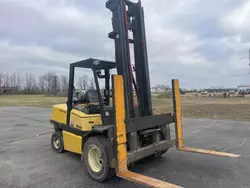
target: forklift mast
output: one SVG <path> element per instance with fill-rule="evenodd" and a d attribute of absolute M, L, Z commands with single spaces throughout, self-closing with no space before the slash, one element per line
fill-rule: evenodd
<path fill-rule="evenodd" d="M 148 62 L 146 39 L 145 27 L 144 20 L 144 14 L 142 6 L 140 1 L 136 3 L 132 2 L 128 0 L 110 0 L 106 2 L 106 6 L 112 13 L 112 21 L 113 31 L 109 33 L 109 38 L 114 39 L 115 43 L 115 58 L 117 69 L 117 73 L 123 76 L 124 82 L 125 111 L 126 119 L 135 117 L 135 108 L 133 90 L 135 90 L 137 95 L 139 116 L 147 116 L 152 115 L 152 106 Z M 130 44 L 133 45 L 134 51 L 134 61 L 135 65 L 134 69 L 136 78 L 134 78 L 132 70 L 130 52 Z M 129 32 L 132 32 L 133 39 L 129 38 Z"/>

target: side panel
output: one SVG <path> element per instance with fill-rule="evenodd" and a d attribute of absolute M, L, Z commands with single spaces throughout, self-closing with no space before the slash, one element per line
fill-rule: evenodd
<path fill-rule="evenodd" d="M 55 105 L 52 107 L 51 118 L 53 120 L 59 123 L 66 124 L 66 105 L 64 104 L 58 104 L 60 105 Z"/>
<path fill-rule="evenodd" d="M 82 154 L 82 137 L 68 132 L 66 131 L 62 131 L 63 135 L 64 149 L 71 152 L 75 153 Z"/>
<path fill-rule="evenodd" d="M 92 130 L 92 126 L 97 125 L 101 125 L 102 123 L 101 117 L 100 114 L 89 115 L 82 112 L 78 110 L 72 108 L 70 122 L 70 126 L 72 126 L 79 129 L 84 131 L 88 131 Z M 56 122 L 61 123 L 66 125 L 66 112 L 67 108 L 66 104 L 59 104 L 61 105 L 57 105 L 53 106 L 52 110 L 51 119 Z"/>
<path fill-rule="evenodd" d="M 77 114 L 73 112 L 77 111 L 78 110 L 74 110 L 74 109 L 71 111 L 70 126 L 72 126 L 83 131 L 90 131 L 92 130 L 92 126 L 97 125 L 101 125 L 102 123 L 100 115 L 98 116 L 91 116 L 85 115 L 85 117 L 81 117 Z"/>

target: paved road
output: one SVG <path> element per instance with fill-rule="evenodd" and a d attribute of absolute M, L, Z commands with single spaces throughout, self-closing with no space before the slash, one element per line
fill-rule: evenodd
<path fill-rule="evenodd" d="M 14 108 L 6 107 L 0 109 L 0 188 L 7 188 L 21 187 L 28 188 L 63 188 L 74 187 L 78 188 L 82 187 L 86 188 L 101 187 L 105 188 L 112 187 L 143 187 L 141 186 L 118 178 L 114 178 L 104 184 L 100 184 L 94 181 L 88 176 L 83 164 L 80 161 L 80 156 L 67 152 L 63 154 L 57 154 L 52 151 L 50 144 L 50 137 L 53 130 L 49 122 L 49 117 L 50 109 L 26 107 L 22 107 Z M 178 152 L 173 148 L 161 158 L 153 161 L 145 160 L 136 165 L 132 170 L 166 181 L 189 188 L 199 187 L 206 188 L 225 188 L 234 187 L 241 188 L 250 187 L 250 123 L 240 122 L 198 119 L 184 119 L 184 130 L 186 145 L 194 147 L 213 149 L 241 154 L 242 158 L 238 159 L 210 156 L 199 154 Z"/>

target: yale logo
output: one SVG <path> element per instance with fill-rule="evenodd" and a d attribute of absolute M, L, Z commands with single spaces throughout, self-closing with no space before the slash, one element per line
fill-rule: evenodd
<path fill-rule="evenodd" d="M 75 125 L 72 121 L 70 124 L 71 127 L 74 127 L 82 130 L 82 126 L 77 124 Z"/>
<path fill-rule="evenodd" d="M 78 125 L 76 125 L 76 128 L 81 129 L 82 129 L 82 126 Z"/>

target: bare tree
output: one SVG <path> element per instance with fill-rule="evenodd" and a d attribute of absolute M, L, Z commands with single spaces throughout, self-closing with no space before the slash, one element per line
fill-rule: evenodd
<path fill-rule="evenodd" d="M 156 93 L 160 91 L 163 92 L 168 92 L 170 89 L 171 88 L 167 85 L 162 84 L 158 84 L 153 87 L 151 88 L 154 89 Z"/>
<path fill-rule="evenodd" d="M 4 73 L 3 76 L 3 86 L 6 87 L 10 87 L 10 77 L 9 73 Z"/>
<path fill-rule="evenodd" d="M 3 86 L 3 79 L 4 75 L 1 71 L 0 76 L 0 87 Z"/>
<path fill-rule="evenodd" d="M 36 88 L 36 81 L 35 76 L 30 73 L 27 73 L 25 76 L 25 90 L 29 92 L 34 91 Z"/>
<path fill-rule="evenodd" d="M 21 86 L 22 78 L 20 74 L 16 72 L 14 74 L 13 72 L 10 76 L 10 81 L 11 85 L 10 83 L 11 87 L 13 87 L 17 92 L 19 90 Z"/>
<path fill-rule="evenodd" d="M 18 89 L 16 90 L 20 90 L 23 82 L 23 77 L 18 73 L 17 72 L 16 79 L 16 86 L 14 86 Z"/>
<path fill-rule="evenodd" d="M 11 87 L 15 87 L 16 83 L 16 73 L 12 73 L 11 75 L 10 73 L 10 83 Z"/>
<path fill-rule="evenodd" d="M 161 85 L 159 84 L 156 85 L 152 88 L 155 89 L 156 94 L 158 91 L 159 93 L 160 88 L 161 90 Z"/>
<path fill-rule="evenodd" d="M 161 85 L 161 87 L 162 91 L 167 92 L 169 91 L 170 87 L 167 85 Z"/>
<path fill-rule="evenodd" d="M 61 84 L 61 88 L 62 92 L 64 92 L 68 90 L 68 77 L 64 75 L 62 75 L 60 80 Z"/>
<path fill-rule="evenodd" d="M 51 84 L 52 88 L 51 89 L 51 93 L 55 94 L 53 95 L 57 95 L 57 94 L 60 90 L 60 83 L 58 78 L 55 74 L 52 78 L 51 82 L 53 82 Z"/>
<path fill-rule="evenodd" d="M 46 89 L 48 93 L 51 92 L 52 92 L 54 82 L 53 81 L 54 77 L 56 74 L 52 72 L 47 72 L 44 76 L 45 83 L 46 85 Z"/>
<path fill-rule="evenodd" d="M 88 85 L 88 77 L 89 76 L 85 75 L 81 77 L 80 77 L 78 81 L 78 85 L 80 89 L 85 89 L 83 90 L 87 89 Z"/>
<path fill-rule="evenodd" d="M 95 82 L 93 77 L 89 82 L 89 89 L 95 89 Z"/>
<path fill-rule="evenodd" d="M 41 92 L 45 92 L 45 87 L 46 87 L 45 83 L 45 79 L 44 75 L 40 75 L 42 76 L 39 76 L 39 82 L 38 83 L 39 89 Z"/>

